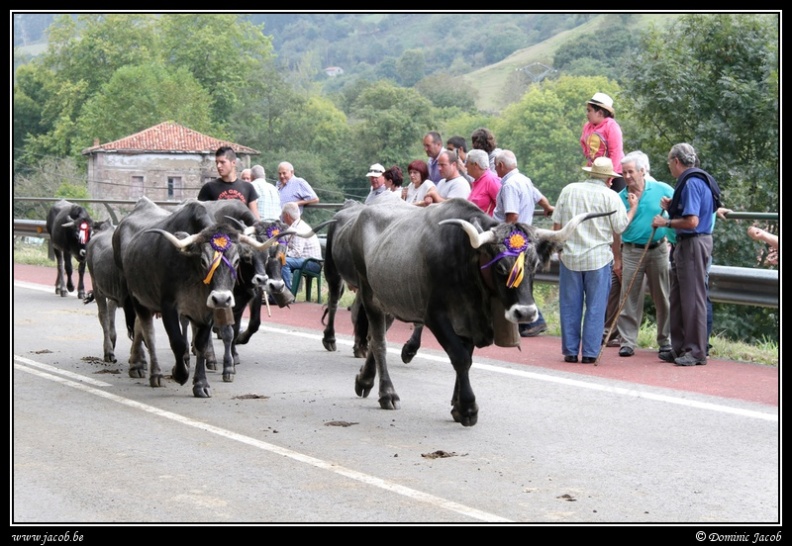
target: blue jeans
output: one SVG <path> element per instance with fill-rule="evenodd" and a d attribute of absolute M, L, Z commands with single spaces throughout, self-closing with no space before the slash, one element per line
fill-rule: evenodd
<path fill-rule="evenodd" d="M 596 358 L 600 352 L 604 327 L 605 314 L 611 282 L 612 262 L 597 270 L 585 271 L 575 271 L 568 269 L 561 261 L 559 274 L 560 318 L 562 341 L 562 353 L 566 356 L 577 356 L 582 348 L 582 356 Z"/>
<path fill-rule="evenodd" d="M 286 263 L 282 266 L 281 273 L 282 278 L 288 290 L 291 291 L 292 287 L 293 269 L 300 268 L 306 260 L 305 258 L 286 257 Z M 308 267 L 307 270 L 318 273 L 320 270 L 320 265 L 313 261 Z"/>

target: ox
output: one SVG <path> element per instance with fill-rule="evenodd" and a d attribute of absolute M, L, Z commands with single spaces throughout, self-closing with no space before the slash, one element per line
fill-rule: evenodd
<path fill-rule="evenodd" d="M 144 197 L 137 204 L 133 211 L 120 222 L 113 235 L 114 259 L 123 272 L 145 342 L 149 349 L 150 369 L 150 386 L 161 387 L 162 375 L 154 346 L 153 314 L 160 313 L 176 362 L 172 370 L 173 378 L 182 385 L 189 379 L 189 347 L 180 323 L 180 315 L 188 319 L 193 329 L 197 355 L 192 394 L 197 397 L 211 397 L 211 389 L 206 377 L 205 352 L 210 339 L 214 315 L 226 316 L 234 306 L 233 290 L 236 280 L 240 243 L 261 250 L 274 244 L 277 240 L 261 243 L 239 232 L 229 222 L 217 223 L 203 204 L 193 199 L 187 200 L 172 215 Z M 233 374 L 233 361 L 224 358 L 224 375 Z"/>
<path fill-rule="evenodd" d="M 93 227 L 93 222 L 89 214 L 83 207 L 62 199 L 53 205 L 47 214 L 46 229 L 49 234 L 51 245 L 57 261 L 57 275 L 55 285 L 55 293 L 63 297 L 67 297 L 67 292 L 74 292 L 74 287 L 72 280 L 72 255 L 78 262 L 78 297 L 82 300 L 85 296 L 84 281 L 86 246 L 90 239 Z"/>
<path fill-rule="evenodd" d="M 234 288 L 235 305 L 233 309 L 234 323 L 226 327 L 232 328 L 233 334 L 223 333 L 218 326 L 221 338 L 231 337 L 233 341 L 224 345 L 227 354 L 229 350 L 235 365 L 240 363 L 236 345 L 247 343 L 260 326 L 261 318 L 262 293 L 266 292 L 273 295 L 281 308 L 293 302 L 294 297 L 287 289 L 281 277 L 281 269 L 285 256 L 285 248 L 280 239 L 276 239 L 276 243 L 263 251 L 259 251 L 245 246 L 241 247 L 237 282 Z M 259 242 L 264 242 L 286 230 L 288 226 L 277 220 L 267 220 L 257 221 L 248 207 L 238 200 L 203 201 L 203 204 L 218 223 L 226 219 L 233 219 L 245 233 L 254 235 Z M 241 318 L 246 308 L 249 309 L 249 319 L 246 330 L 240 334 Z M 212 365 L 214 358 L 207 355 L 207 368 L 214 369 Z"/>
<path fill-rule="evenodd" d="M 387 372 L 385 337 L 389 315 L 402 321 L 425 325 L 435 336 L 449 357 L 457 375 L 451 400 L 453 420 L 467 427 L 477 423 L 478 408 L 469 378 L 474 347 L 484 347 L 503 337 L 504 329 L 516 330 L 516 324 L 534 321 L 538 312 L 532 296 L 532 276 L 568 238 L 580 222 L 604 214 L 581 214 L 559 231 L 542 230 L 525 224 L 498 223 L 467 200 L 452 199 L 438 205 L 422 208 L 409 206 L 348 204 L 336 214 L 327 239 L 325 273 L 329 289 L 327 324 L 324 331 L 323 344 L 327 350 L 336 351 L 334 321 L 344 282 L 358 290 L 362 309 L 368 320 L 368 355 L 354 381 L 357 396 L 367 397 L 379 373 L 379 403 L 382 409 L 399 409 L 400 401 Z"/>
<path fill-rule="evenodd" d="M 122 271 L 116 264 L 113 258 L 112 238 L 115 227 L 109 222 L 97 222 L 94 226 L 94 233 L 86 248 L 86 263 L 91 279 L 93 288 L 84 301 L 85 305 L 95 301 L 98 309 L 98 316 L 103 332 L 104 362 L 116 362 L 115 352 L 116 340 L 115 318 L 117 308 L 123 307 L 128 337 L 133 340 L 132 349 L 129 360 L 131 377 L 144 377 L 140 373 L 145 370 L 146 360 L 142 344 L 142 336 L 140 331 L 135 329 L 135 314 Z"/>

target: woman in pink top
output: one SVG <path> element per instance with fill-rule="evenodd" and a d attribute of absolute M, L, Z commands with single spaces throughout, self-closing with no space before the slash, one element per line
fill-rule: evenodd
<path fill-rule="evenodd" d="M 467 154 L 466 163 L 468 174 L 474 179 L 471 185 L 472 189 L 467 199 L 475 204 L 490 216 L 492 216 L 496 205 L 497 196 L 501 186 L 500 178 L 489 169 L 489 156 L 484 150 L 478 149 L 473 149 Z"/>
<path fill-rule="evenodd" d="M 622 131 L 619 125 L 615 120 L 615 115 L 612 98 L 606 94 L 597 92 L 586 104 L 586 110 L 587 122 L 584 124 L 580 141 L 586 161 L 586 166 L 591 167 L 595 158 L 604 156 L 610 158 L 616 172 L 621 174 L 621 162 L 623 155 Z M 626 186 L 623 176 L 611 180 L 611 189 L 618 192 Z"/>

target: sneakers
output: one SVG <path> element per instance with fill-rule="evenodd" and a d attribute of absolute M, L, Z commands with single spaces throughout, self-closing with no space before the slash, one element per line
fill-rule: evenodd
<path fill-rule="evenodd" d="M 579 358 L 575 355 L 565 355 L 564 357 L 564 361 L 568 363 L 577 363 Z"/>
<path fill-rule="evenodd" d="M 628 346 L 624 346 L 620 348 L 619 353 L 618 353 L 620 357 L 629 357 L 634 355 L 634 350 L 630 347 Z"/>
<path fill-rule="evenodd" d="M 695 358 L 689 352 L 684 355 L 675 359 L 674 361 L 675 365 L 680 366 L 685 366 L 706 365 L 706 358 L 701 360 Z"/>
<path fill-rule="evenodd" d="M 596 363 L 596 357 L 589 357 L 583 356 L 581 360 L 582 363 L 585 364 L 591 364 Z"/>
<path fill-rule="evenodd" d="M 520 325 L 519 330 L 521 337 L 534 337 L 539 335 L 548 329 L 547 323 L 543 321 L 525 325 Z"/>
<path fill-rule="evenodd" d="M 659 353 L 668 352 L 672 351 L 673 349 L 671 345 L 664 345 L 660 347 L 658 351 Z"/>

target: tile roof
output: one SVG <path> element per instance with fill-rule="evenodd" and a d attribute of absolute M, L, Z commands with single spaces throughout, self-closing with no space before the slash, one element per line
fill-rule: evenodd
<path fill-rule="evenodd" d="M 98 144 L 83 150 L 81 154 L 85 155 L 95 152 L 107 151 L 140 153 L 153 152 L 182 153 L 212 153 L 222 146 L 229 146 L 237 153 L 256 155 L 261 153 L 256 150 L 242 145 L 208 136 L 173 122 L 164 122 L 137 133 L 108 143 Z"/>

